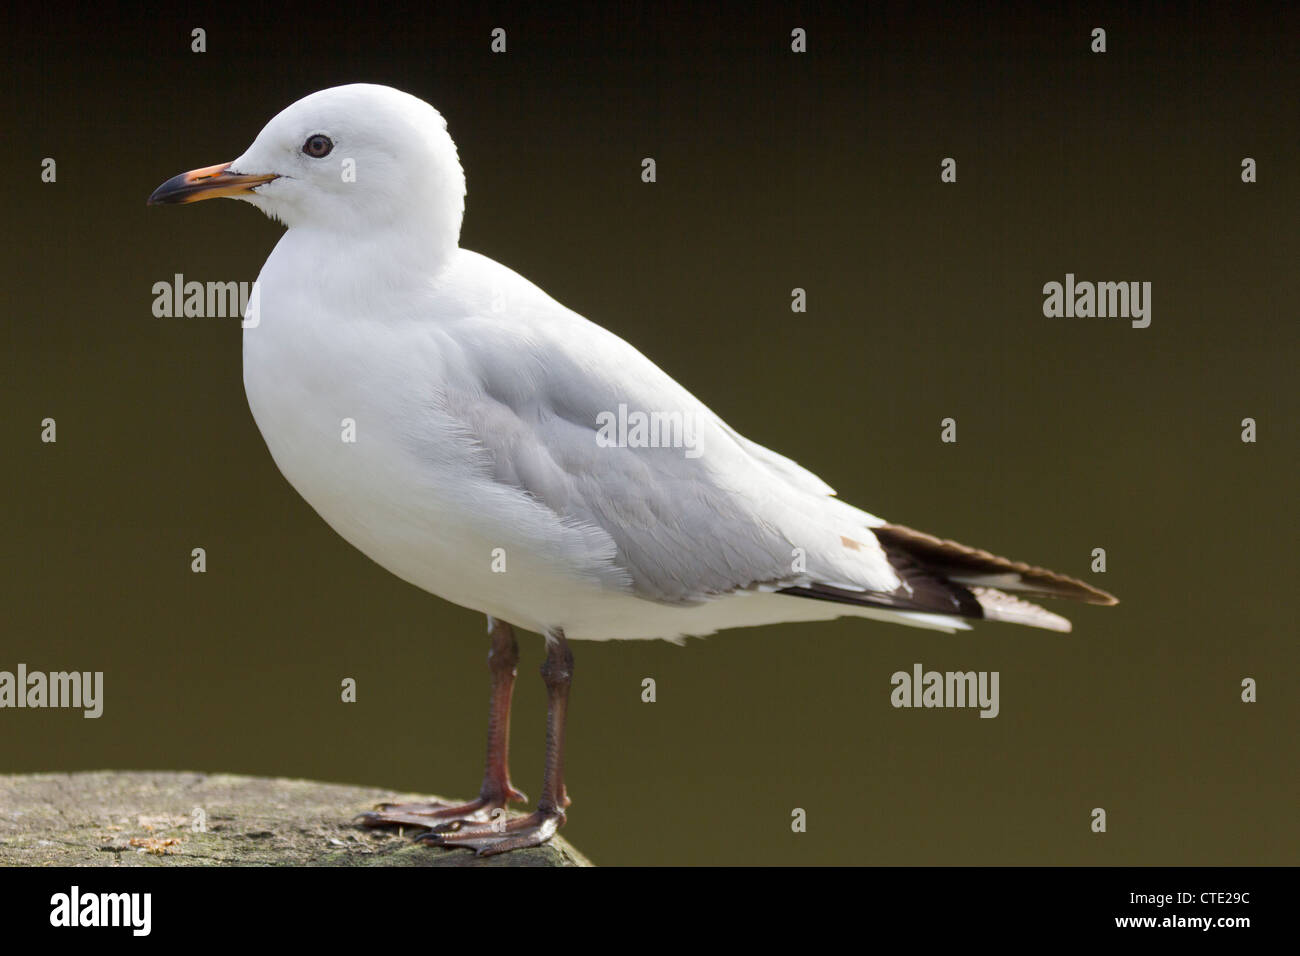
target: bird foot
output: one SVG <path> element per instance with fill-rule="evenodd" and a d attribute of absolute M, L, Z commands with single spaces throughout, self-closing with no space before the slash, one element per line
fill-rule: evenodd
<path fill-rule="evenodd" d="M 563 810 L 539 810 L 531 814 L 506 821 L 503 816 L 488 825 L 466 826 L 461 820 L 445 823 L 416 836 L 414 841 L 444 847 L 465 847 L 475 850 L 478 856 L 494 855 L 521 848 L 540 846 L 550 840 L 566 819 Z"/>
<path fill-rule="evenodd" d="M 527 796 L 511 787 L 507 787 L 504 793 L 486 794 L 466 803 L 458 804 L 436 803 L 382 803 L 377 805 L 375 810 L 362 813 L 357 819 L 363 826 L 370 827 L 401 826 L 440 827 L 449 823 L 489 823 L 497 810 L 503 811 L 508 802 L 526 802 Z"/>

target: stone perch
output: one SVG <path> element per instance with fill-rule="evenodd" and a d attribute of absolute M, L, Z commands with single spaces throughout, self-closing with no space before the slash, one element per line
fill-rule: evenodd
<path fill-rule="evenodd" d="M 232 865 L 365 866 L 588 866 L 593 865 L 558 835 L 548 845 L 478 858 L 471 851 L 412 844 L 411 831 L 365 829 L 351 819 L 382 801 L 429 800 L 429 796 L 300 780 L 186 772 L 101 772 L 0 775 L 0 866 L 209 866 Z"/>

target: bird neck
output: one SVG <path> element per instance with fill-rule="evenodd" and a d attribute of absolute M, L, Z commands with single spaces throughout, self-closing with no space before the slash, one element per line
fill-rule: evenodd
<path fill-rule="evenodd" d="M 397 291 L 426 284 L 442 273 L 458 250 L 457 236 L 444 231 L 413 229 L 393 229 L 351 232 L 305 227 L 290 228 L 282 239 L 283 252 L 309 271 L 315 285 L 324 294 L 347 298 L 359 289 Z"/>

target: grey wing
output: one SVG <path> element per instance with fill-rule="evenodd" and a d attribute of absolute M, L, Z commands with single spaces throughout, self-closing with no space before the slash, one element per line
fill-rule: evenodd
<path fill-rule="evenodd" d="M 745 589 L 775 589 L 821 582 L 855 590 L 893 590 L 899 582 L 867 525 L 878 520 L 829 497 L 831 488 L 793 462 L 739 436 L 693 396 L 622 340 L 593 326 L 598 342 L 585 341 L 582 359 L 557 342 L 531 348 L 532 362 L 500 363 L 504 348 L 476 363 L 476 388 L 448 389 L 445 406 L 482 448 L 493 479 L 520 489 L 567 522 L 581 522 L 601 529 L 615 543 L 617 560 L 639 597 L 682 605 Z M 659 415 L 660 429 L 638 435 L 620 425 L 638 414 Z M 591 363 L 592 345 L 605 351 L 604 362 Z"/>

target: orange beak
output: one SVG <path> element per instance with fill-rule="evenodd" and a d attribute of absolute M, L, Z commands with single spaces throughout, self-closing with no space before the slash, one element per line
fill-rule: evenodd
<path fill-rule="evenodd" d="M 186 172 L 167 180 L 152 193 L 147 201 L 147 205 L 176 204 L 185 204 L 217 197 L 233 197 L 252 194 L 254 188 L 278 178 L 275 174 L 260 174 L 256 175 L 233 173 L 229 171 L 230 162 Z"/>

